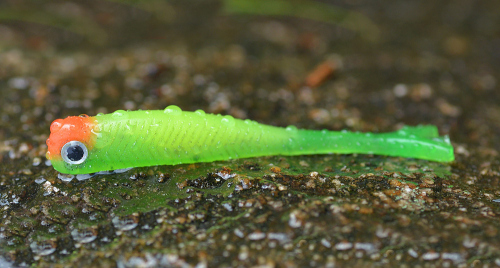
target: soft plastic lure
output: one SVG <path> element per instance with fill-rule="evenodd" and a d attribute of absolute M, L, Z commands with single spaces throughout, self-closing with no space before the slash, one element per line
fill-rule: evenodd
<path fill-rule="evenodd" d="M 254 121 L 234 119 L 234 117 L 208 114 L 200 110 L 193 112 L 182 111 L 178 106 L 169 106 L 165 110 L 145 111 L 124 111 L 120 110 L 110 114 L 100 114 L 94 117 L 84 116 L 74 116 L 56 120 L 50 126 L 51 133 L 47 143 L 48 147 L 47 158 L 59 172 L 69 174 L 84 174 L 107 170 L 159 165 L 171 165 L 273 155 L 304 155 L 308 154 L 349 153 L 374 154 L 425 159 L 434 161 L 447 162 L 454 160 L 453 148 L 447 136 L 439 137 L 436 126 L 405 127 L 396 132 L 375 134 L 343 131 L 311 130 L 304 130 L 291 126 L 283 128 L 260 124 Z"/>

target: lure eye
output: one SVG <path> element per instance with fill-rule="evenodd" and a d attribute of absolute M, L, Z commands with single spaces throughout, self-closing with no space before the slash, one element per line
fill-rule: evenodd
<path fill-rule="evenodd" d="M 84 162 L 87 158 L 88 156 L 88 151 L 85 145 L 82 143 L 78 141 L 70 141 L 63 146 L 61 150 L 61 155 L 64 161 L 69 164 L 80 164 Z"/>

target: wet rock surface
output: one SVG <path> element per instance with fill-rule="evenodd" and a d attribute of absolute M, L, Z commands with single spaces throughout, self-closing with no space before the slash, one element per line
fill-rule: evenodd
<path fill-rule="evenodd" d="M 0 265 L 50 267 L 54 266 L 139 267 L 299 267 L 370 266 L 443 267 L 500 267 L 499 221 L 500 195 L 500 113 L 498 33 L 498 2 L 407 3 L 388 6 L 363 2 L 339 2 L 335 7 L 358 11 L 370 18 L 381 32 L 378 41 L 366 39 L 358 32 L 324 22 L 294 18 L 251 16 L 222 12 L 231 3 L 207 1 L 199 10 L 173 0 L 168 8 L 174 15 L 167 21 L 156 18 L 154 10 L 110 3 L 87 6 L 75 1 L 70 5 L 54 4 L 43 12 L 70 11 L 91 21 L 95 16 L 106 35 L 107 44 L 93 43 L 73 29 L 63 29 L 20 22 L 0 21 Z M 410 159 L 364 155 L 275 156 L 186 165 L 137 168 L 120 173 L 70 178 L 55 171 L 45 157 L 50 122 L 69 115 L 105 113 L 120 109 L 162 109 L 172 103 L 187 111 L 199 109 L 284 127 L 291 124 L 301 128 L 382 132 L 394 130 L 404 125 L 433 124 L 451 138 L 457 160 L 449 164 Z M 89 28 L 89 37 L 101 37 L 99 28 Z M 130 26 L 148 31 L 125 31 Z"/>

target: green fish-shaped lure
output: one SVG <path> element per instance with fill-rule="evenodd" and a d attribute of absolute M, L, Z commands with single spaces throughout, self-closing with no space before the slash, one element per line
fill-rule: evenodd
<path fill-rule="evenodd" d="M 50 136 L 47 140 L 48 149 L 47 156 L 55 169 L 62 173 L 71 174 L 85 174 L 109 170 L 148 166 L 204 162 L 273 155 L 300 155 L 337 153 L 341 154 L 358 153 L 416 158 L 442 162 L 449 162 L 454 160 L 453 148 L 447 136 L 439 137 L 437 128 L 431 125 L 412 127 L 404 127 L 398 131 L 387 133 L 365 133 L 342 131 L 312 130 L 298 129 L 293 126 L 283 128 L 261 124 L 254 121 L 235 119 L 230 116 L 207 114 L 200 110 L 194 112 L 182 111 L 179 107 L 171 105 L 164 110 L 140 111 L 116 111 L 110 114 L 100 114 L 94 117 L 84 116 L 74 116 L 56 120 L 50 126 Z"/>

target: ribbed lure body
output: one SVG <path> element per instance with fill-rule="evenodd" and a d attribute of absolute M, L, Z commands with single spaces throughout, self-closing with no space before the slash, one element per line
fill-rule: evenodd
<path fill-rule="evenodd" d="M 294 155 L 340 153 L 365 153 L 418 158 L 445 162 L 454 160 L 453 149 L 446 137 L 438 137 L 437 129 L 433 126 L 406 127 L 396 132 L 378 134 L 328 131 L 299 130 L 294 127 L 281 128 L 262 124 L 249 120 L 241 120 L 228 116 L 206 114 L 202 111 L 190 112 L 182 111 L 176 106 L 169 106 L 165 110 L 147 111 L 117 111 L 111 114 L 100 115 L 93 117 L 72 117 L 62 120 L 56 120 L 51 127 L 51 135 L 47 141 L 49 148 L 47 158 L 51 160 L 55 169 L 63 173 L 80 174 L 133 167 L 203 162 L 271 155 Z M 83 163 L 78 163 L 79 151 L 61 147 L 72 141 L 77 141 L 86 146 L 87 154 Z M 74 131 L 86 133 L 83 137 L 75 136 Z M 64 121 L 72 119 L 70 123 Z M 78 120 L 83 122 L 73 123 Z"/>

